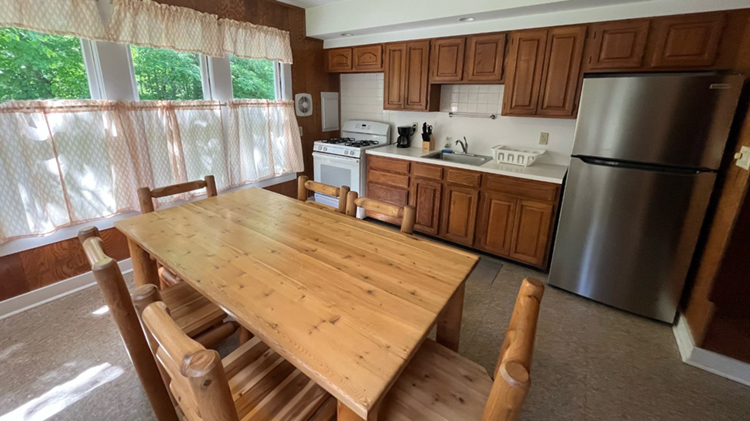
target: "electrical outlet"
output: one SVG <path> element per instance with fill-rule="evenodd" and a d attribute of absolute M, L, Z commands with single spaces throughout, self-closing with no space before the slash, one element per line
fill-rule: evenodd
<path fill-rule="evenodd" d="M 750 147 L 742 146 L 740 152 L 736 153 L 734 157 L 735 157 L 737 166 L 746 170 L 750 170 Z"/>
<path fill-rule="evenodd" d="M 541 132 L 540 134 L 539 143 L 541 145 L 548 145 L 549 139 L 549 133 L 545 132 Z"/>

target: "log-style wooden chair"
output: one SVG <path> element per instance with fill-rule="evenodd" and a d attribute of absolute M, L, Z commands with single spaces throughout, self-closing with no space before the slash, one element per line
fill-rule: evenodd
<path fill-rule="evenodd" d="M 346 214 L 352 216 L 356 216 L 357 208 L 362 208 L 368 211 L 376 212 L 391 217 L 401 219 L 401 232 L 408 234 L 413 234 L 414 226 L 416 218 L 415 208 L 407 205 L 401 207 L 366 197 L 358 197 L 358 192 L 349 192 L 347 196 Z"/>
<path fill-rule="evenodd" d="M 543 283 L 535 279 L 526 278 L 521 285 L 495 370 L 494 382 L 483 367 L 428 339 L 424 343 L 405 369 L 386 397 L 379 411 L 379 420 L 447 421 L 512 421 L 517 419 L 530 385 L 530 369 L 540 304 L 544 289 Z"/>
<path fill-rule="evenodd" d="M 342 214 L 346 212 L 346 201 L 347 195 L 350 191 L 350 186 L 345 186 L 337 187 L 309 180 L 308 176 L 298 176 L 298 187 L 297 196 L 298 200 L 302 201 L 312 206 L 328 210 L 334 210 Z M 334 197 L 338 197 L 339 201 L 337 209 L 314 201 L 307 200 L 309 199 L 309 191 L 315 192 Z"/>
<path fill-rule="evenodd" d="M 188 283 L 181 282 L 160 290 L 160 298 L 169 307 L 176 322 L 187 336 L 192 337 L 205 346 L 212 347 L 233 334 L 240 327 L 236 322 L 232 321 L 225 322 L 227 314 L 195 290 Z M 79 231 L 78 236 L 84 247 L 85 252 L 95 274 L 98 262 L 103 259 L 109 259 L 103 249 L 103 244 L 98 229 L 93 227 Z M 117 291 L 117 300 L 131 300 L 118 267 L 115 263 L 115 268 L 119 275 L 115 279 L 98 283 L 106 299 L 109 291 Z"/>
<path fill-rule="evenodd" d="M 205 188 L 207 197 L 213 197 L 218 195 L 214 175 L 208 175 L 202 180 L 198 180 L 151 189 L 147 187 L 142 187 L 137 190 L 142 215 L 143 214 L 155 211 L 154 199 L 186 193 Z M 159 264 L 158 272 L 162 287 L 178 284 L 181 280 L 175 274 Z"/>
<path fill-rule="evenodd" d="M 272 421 L 328 421 L 334 419 L 336 411 L 336 401 L 323 389 L 262 342 L 256 337 L 241 346 L 222 360 L 216 351 L 207 349 L 184 334 L 177 323 L 170 316 L 167 305 L 159 300 L 149 304 L 140 314 L 149 340 L 156 352 L 157 360 L 169 378 L 169 387 L 175 400 L 188 421 Z M 145 291 L 135 291 L 139 295 L 159 292 L 153 287 Z"/>

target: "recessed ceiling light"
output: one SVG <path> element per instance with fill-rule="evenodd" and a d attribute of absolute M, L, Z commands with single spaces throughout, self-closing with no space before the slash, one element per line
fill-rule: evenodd
<path fill-rule="evenodd" d="M 471 22 L 475 20 L 475 18 L 471 17 L 464 17 L 457 19 L 461 22 Z"/>
<path fill-rule="evenodd" d="M 349 37 L 353 35 L 352 33 L 341 33 L 340 35 L 344 37 Z"/>

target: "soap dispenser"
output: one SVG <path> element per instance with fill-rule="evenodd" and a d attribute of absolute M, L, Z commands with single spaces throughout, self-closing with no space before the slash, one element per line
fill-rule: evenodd
<path fill-rule="evenodd" d="M 453 150 L 452 150 L 450 137 L 446 137 L 446 142 L 444 148 L 440 151 L 443 153 L 453 153 Z"/>

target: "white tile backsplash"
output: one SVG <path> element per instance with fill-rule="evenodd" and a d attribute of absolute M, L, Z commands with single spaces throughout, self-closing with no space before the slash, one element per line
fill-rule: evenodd
<path fill-rule="evenodd" d="M 469 151 L 473 153 L 491 155 L 491 147 L 500 144 L 542 148 L 548 151 L 538 161 L 569 165 L 575 127 L 575 120 L 500 116 L 504 85 L 443 85 L 441 91 L 440 112 L 412 112 L 383 110 L 384 73 L 370 74 L 341 74 L 341 121 L 357 119 L 390 123 L 392 136 L 394 143 L 397 136 L 396 127 L 417 122 L 426 122 L 433 125 L 438 147 L 442 147 L 448 137 L 453 148 L 456 140 L 466 136 L 469 142 Z M 485 118 L 449 117 L 450 111 L 471 113 L 496 114 L 496 119 Z M 549 143 L 546 147 L 538 145 L 540 132 L 550 133 Z M 412 147 L 422 147 L 418 133 L 413 138 Z"/>

